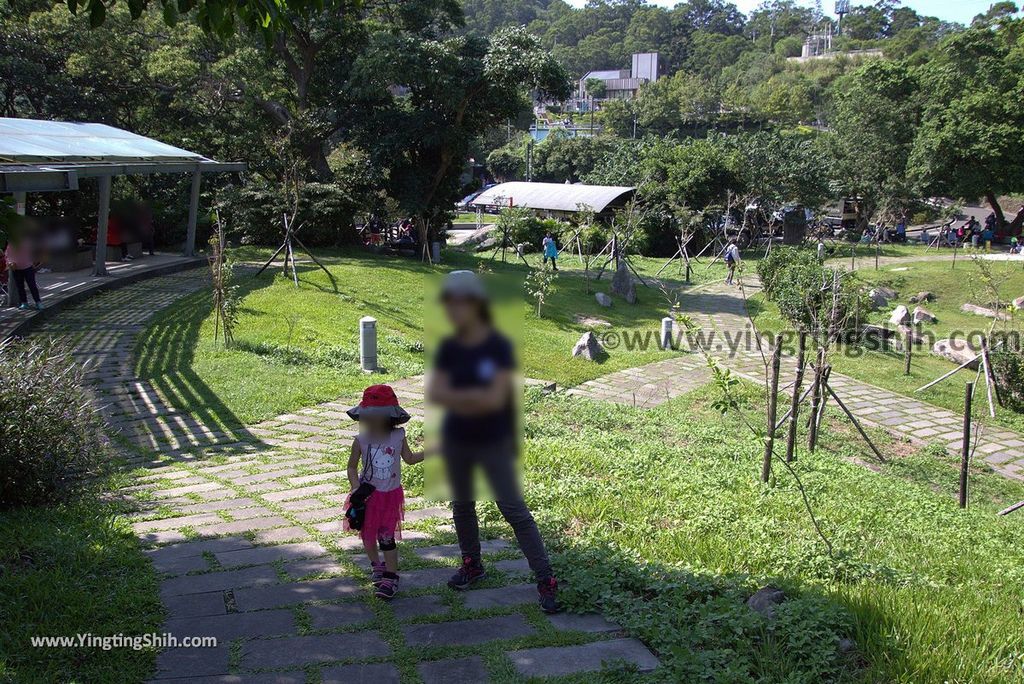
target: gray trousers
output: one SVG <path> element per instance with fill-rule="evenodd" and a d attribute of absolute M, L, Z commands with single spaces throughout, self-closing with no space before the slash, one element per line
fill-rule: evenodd
<path fill-rule="evenodd" d="M 516 468 L 517 448 L 515 440 L 511 438 L 500 442 L 477 444 L 445 442 L 443 449 L 453 496 L 452 507 L 454 524 L 462 555 L 480 561 L 481 550 L 474 484 L 475 469 L 481 467 L 493 492 L 498 509 L 512 528 L 521 549 L 538 581 L 544 581 L 553 576 L 546 550 L 535 521 L 524 500 Z"/>

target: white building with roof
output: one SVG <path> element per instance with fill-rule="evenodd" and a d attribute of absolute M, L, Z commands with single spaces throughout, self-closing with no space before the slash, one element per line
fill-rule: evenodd
<path fill-rule="evenodd" d="M 591 95 L 587 90 L 587 82 L 596 79 L 605 83 L 605 93 L 599 97 L 593 97 L 597 100 L 622 99 L 629 99 L 635 96 L 638 89 L 644 84 L 655 80 L 664 74 L 664 63 L 657 52 L 633 54 L 631 68 L 615 70 L 600 70 L 590 71 L 581 78 L 578 85 L 578 96 L 581 100 L 590 99 Z"/>

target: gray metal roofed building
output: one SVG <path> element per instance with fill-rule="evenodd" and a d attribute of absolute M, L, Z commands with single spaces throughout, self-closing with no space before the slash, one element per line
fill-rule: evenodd
<path fill-rule="evenodd" d="M 97 178 L 99 183 L 99 216 L 97 228 L 96 255 L 106 255 L 111 182 L 114 176 L 165 173 L 188 173 L 192 176 L 185 255 L 195 255 L 195 239 L 201 178 L 202 173 L 242 172 L 247 166 L 243 163 L 222 163 L 165 143 L 104 124 L 0 118 L 0 192 L 13 193 L 19 213 L 24 213 L 26 193 L 78 190 L 80 178 Z M 94 275 L 106 275 L 105 259 L 95 258 Z"/>
<path fill-rule="evenodd" d="M 525 207 L 541 213 L 552 214 L 572 214 L 588 208 L 597 214 L 601 214 L 623 206 L 634 196 L 636 191 L 635 187 L 525 182 L 507 182 L 495 186 L 485 191 L 473 200 L 472 204 L 478 207 L 506 207 L 510 206 Z"/>

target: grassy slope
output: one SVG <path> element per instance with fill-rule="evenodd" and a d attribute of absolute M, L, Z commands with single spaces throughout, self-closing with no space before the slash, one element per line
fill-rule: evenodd
<path fill-rule="evenodd" d="M 139 376 L 153 380 L 177 406 L 199 413 L 211 424 L 231 425 L 248 424 L 315 403 L 358 393 L 370 380 L 358 370 L 358 319 L 367 314 L 378 319 L 379 362 L 387 371 L 372 380 L 385 381 L 422 372 L 425 356 L 421 349 L 425 317 L 433 315 L 431 281 L 443 272 L 410 259 L 330 252 L 323 257 L 336 281 L 337 290 L 322 270 L 303 267 L 299 290 L 278 272 L 254 278 L 246 274 L 237 277 L 242 299 L 239 322 L 234 336 L 239 348 L 226 350 L 214 341 L 209 293 L 203 292 L 187 298 L 157 316 L 137 344 Z M 576 314 L 600 317 L 610 322 L 617 331 L 657 331 L 666 305 L 660 293 L 641 293 L 641 303 L 632 307 L 618 301 L 610 310 L 599 306 L 581 278 L 560 277 L 538 320 L 519 285 L 527 270 L 522 265 L 506 265 L 455 254 L 445 268 L 475 268 L 480 265 L 509 277 L 515 285 L 519 331 L 522 369 L 527 376 L 551 380 L 568 387 L 616 370 L 664 358 L 663 351 L 614 349 L 601 364 L 572 358 L 569 351 L 585 328 L 575 322 Z M 289 347 L 317 356 L 313 361 L 293 362 L 284 357 Z M 265 252 L 245 249 L 238 257 L 255 261 Z"/>
<path fill-rule="evenodd" d="M 962 303 L 988 304 L 992 299 L 980 266 L 968 259 L 958 261 L 954 269 L 951 262 L 910 262 L 890 264 L 876 271 L 869 267 L 858 271 L 858 277 L 870 284 L 887 285 L 897 290 L 899 297 L 892 306 L 866 315 L 868 322 L 885 324 L 893 306 L 902 302 L 912 310 L 914 306 L 906 300 L 921 290 L 936 294 L 937 300 L 923 305 L 939 319 L 937 323 L 923 325 L 923 331 L 940 340 L 957 331 L 961 337 L 974 331 L 982 333 L 988 330 L 991 319 L 959 312 Z M 910 376 L 903 375 L 904 357 L 902 352 L 852 350 L 850 354 L 836 354 L 832 362 L 837 371 L 890 390 L 919 398 L 959 413 L 963 405 L 963 383 L 974 374 L 963 373 L 922 393 L 914 391 L 955 367 L 953 363 L 915 347 Z M 988 262 L 1001 298 L 1008 301 L 1024 294 L 1024 271 L 1019 263 Z M 758 294 L 750 299 L 750 309 L 758 328 L 765 331 L 779 331 L 785 327 L 776 307 Z M 997 407 L 997 422 L 1008 427 L 1020 427 L 1020 415 Z M 1013 325 L 1000 324 L 1004 329 Z"/>
<path fill-rule="evenodd" d="M 1019 613 L 1024 521 L 992 516 L 995 506 L 1024 497 L 1024 487 L 978 473 L 972 509 L 959 512 L 952 496 L 957 471 L 941 454 L 931 452 L 902 459 L 885 474 L 876 474 L 843 458 L 868 456 L 845 425 L 830 422 L 817 455 L 801 454 L 796 466 L 821 524 L 836 549 L 831 559 L 813 530 L 792 477 L 777 466 L 771 487 L 757 483 L 761 444 L 735 421 L 722 418 L 709 408 L 715 392 L 710 388 L 650 411 L 557 398 L 536 399 L 527 422 L 527 478 L 530 498 L 543 522 L 561 536 L 562 558 L 558 567 L 574 607 L 599 605 L 657 649 L 671 668 L 670 681 L 784 681 L 991 682 L 1024 681 L 1019 645 L 1024 639 Z M 748 594 L 771 581 L 796 598 L 780 607 L 778 623 L 767 624 L 742 605 Z M 836 640 L 847 635 L 858 643 L 851 658 L 836 653 Z M 760 416 L 755 390 L 746 393 L 753 416 Z M 907 449 L 878 434 L 888 451 Z"/>
<path fill-rule="evenodd" d="M 0 680 L 21 683 L 80 682 L 120 682 L 143 681 L 152 671 L 154 651 L 117 648 L 107 651 L 96 648 L 31 648 L 31 636 L 142 635 L 158 631 L 163 620 L 153 565 L 139 552 L 138 542 L 129 525 L 111 505 L 88 498 L 79 503 L 51 508 L 29 508 L 0 515 Z"/>

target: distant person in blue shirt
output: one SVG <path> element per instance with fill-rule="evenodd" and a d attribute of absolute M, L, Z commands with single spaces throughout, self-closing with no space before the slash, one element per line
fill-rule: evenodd
<path fill-rule="evenodd" d="M 994 232 L 990 227 L 985 227 L 981 232 L 981 239 L 984 245 L 985 251 L 986 253 L 990 253 L 991 251 L 992 242 L 994 238 Z"/>
<path fill-rule="evenodd" d="M 545 266 L 550 258 L 553 270 L 557 272 L 557 263 L 558 251 L 556 243 L 550 232 L 547 232 L 542 241 L 543 259 Z"/>

